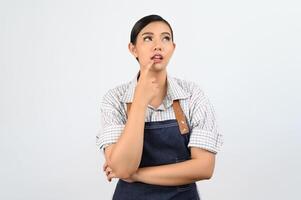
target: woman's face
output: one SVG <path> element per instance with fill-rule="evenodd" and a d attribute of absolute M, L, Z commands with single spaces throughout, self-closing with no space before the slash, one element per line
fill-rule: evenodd
<path fill-rule="evenodd" d="M 165 70 L 168 63 L 175 49 L 175 45 L 172 40 L 171 31 L 168 25 L 163 22 L 152 22 L 144 27 L 140 32 L 137 37 L 136 43 L 134 46 L 131 42 L 129 45 L 129 49 L 134 56 L 138 58 L 140 66 L 144 66 L 151 62 L 152 59 L 154 62 L 152 69 L 158 71 Z"/>

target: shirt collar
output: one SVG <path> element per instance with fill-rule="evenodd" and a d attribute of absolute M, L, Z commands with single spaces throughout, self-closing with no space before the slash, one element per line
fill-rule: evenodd
<path fill-rule="evenodd" d="M 178 83 L 176 79 L 168 74 L 167 75 L 167 93 L 163 101 L 163 106 L 164 104 L 165 109 L 172 105 L 173 101 L 176 100 L 181 99 L 185 99 L 189 97 L 191 95 L 182 89 L 182 88 Z M 126 91 L 121 98 L 121 102 L 127 103 L 131 103 L 133 100 L 134 96 L 135 88 L 137 84 L 137 79 L 139 75 L 140 72 L 138 72 L 129 84 L 127 89 Z M 158 107 L 158 110 L 163 110 L 162 105 Z"/>

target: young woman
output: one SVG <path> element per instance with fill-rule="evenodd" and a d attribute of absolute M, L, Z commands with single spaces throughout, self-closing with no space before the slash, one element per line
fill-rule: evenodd
<path fill-rule="evenodd" d="M 167 65 L 175 49 L 172 29 L 169 23 L 158 15 L 148 15 L 137 21 L 132 30 L 129 46 L 129 50 L 139 63 L 140 69 L 133 80 L 108 91 L 101 102 L 101 112 L 102 130 L 97 136 L 97 144 L 104 152 L 106 161 L 103 168 L 109 181 L 114 178 L 119 178 L 113 197 L 114 200 L 172 200 L 200 199 L 195 182 L 200 180 L 211 179 L 215 164 L 215 156 L 222 144 L 222 136 L 218 131 L 213 108 L 207 97 L 197 84 L 169 76 L 167 72 Z"/>

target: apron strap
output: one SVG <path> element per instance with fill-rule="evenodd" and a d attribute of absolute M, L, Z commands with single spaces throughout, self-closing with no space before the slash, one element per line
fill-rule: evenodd
<path fill-rule="evenodd" d="M 180 105 L 179 100 L 174 100 L 173 103 L 173 108 L 175 115 L 176 119 L 178 123 L 181 134 L 185 134 L 189 133 L 189 130 L 185 116 L 185 115 Z M 126 112 L 128 117 L 128 115 L 129 111 L 130 113 L 131 103 L 126 103 L 127 107 L 127 111 Z"/>
<path fill-rule="evenodd" d="M 176 118 L 177 121 L 180 129 L 181 134 L 186 134 L 190 131 L 189 130 L 185 116 L 185 115 L 180 105 L 179 100 L 174 100 L 173 103 L 173 108 Z"/>

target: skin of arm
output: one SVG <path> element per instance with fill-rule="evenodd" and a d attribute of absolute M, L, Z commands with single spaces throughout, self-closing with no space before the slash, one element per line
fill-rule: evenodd
<path fill-rule="evenodd" d="M 215 154 L 203 149 L 195 147 L 191 147 L 191 159 L 183 162 L 172 164 L 150 167 L 139 168 L 137 171 L 128 178 L 123 180 L 129 182 L 133 182 L 137 181 L 152 184 L 166 186 L 174 186 L 192 183 L 200 180 L 209 179 L 212 177 L 214 171 L 215 161 Z M 109 181 L 113 178 L 120 178 L 115 174 L 113 170 L 108 167 L 104 166 L 105 171 Z"/>
<path fill-rule="evenodd" d="M 141 68 L 140 78 L 135 89 L 134 97 L 125 127 L 120 137 L 116 143 L 109 146 L 105 148 L 105 158 L 106 160 L 105 165 L 109 166 L 109 169 L 113 170 L 115 175 L 121 178 L 129 178 L 132 174 L 136 172 L 140 164 L 142 155 L 144 134 L 145 116 L 147 108 L 148 103 L 158 94 L 159 90 L 158 84 L 155 78 L 151 76 L 150 72 L 149 72 L 154 62 L 152 59 L 147 65 Z"/>
<path fill-rule="evenodd" d="M 128 119 L 123 132 L 120 137 L 117 143 L 111 145 L 105 148 L 105 153 L 106 163 L 114 172 L 119 178 L 129 178 L 138 168 L 141 160 L 143 145 L 144 118 L 146 110 L 146 106 L 141 104 L 137 101 L 134 100 L 132 104 Z"/>

